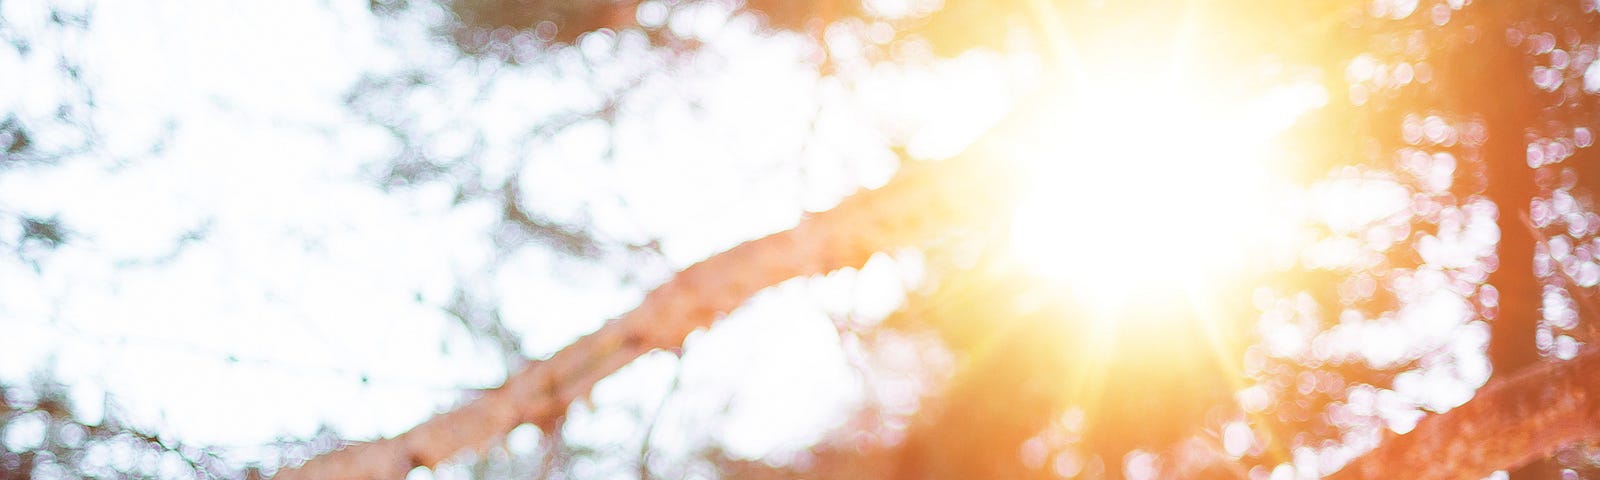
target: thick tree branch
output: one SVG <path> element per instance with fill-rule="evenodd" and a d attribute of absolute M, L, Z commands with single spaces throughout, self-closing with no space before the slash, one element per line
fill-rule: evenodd
<path fill-rule="evenodd" d="M 361 443 L 318 457 L 278 475 L 279 479 L 402 479 L 413 467 L 432 467 L 466 450 L 484 448 L 521 424 L 532 423 L 548 431 L 557 427 L 571 402 L 588 394 L 595 383 L 651 349 L 678 347 L 690 332 L 709 325 L 762 289 L 794 277 L 824 273 L 845 267 L 860 266 L 875 252 L 917 245 L 945 235 L 952 226 L 985 222 L 1010 193 L 1005 186 L 1014 177 L 1000 166 L 975 160 L 978 155 L 969 155 L 936 163 L 910 162 L 887 186 L 848 197 L 836 208 L 804 218 L 795 228 L 742 244 L 687 268 L 647 295 L 639 307 L 566 347 L 547 360 L 530 363 L 504 383 L 452 411 L 437 416 L 394 438 Z"/>
<path fill-rule="evenodd" d="M 1600 375 L 1600 350 L 1590 348 L 1569 361 L 1538 364 L 1489 383 L 1467 404 L 1445 413 L 1424 418 L 1409 434 L 1387 437 L 1378 448 L 1357 459 L 1329 478 L 1337 479 L 1390 478 L 1437 479 L 1482 478 L 1497 470 L 1512 469 L 1553 454 L 1563 448 L 1587 439 L 1600 438 Z"/>

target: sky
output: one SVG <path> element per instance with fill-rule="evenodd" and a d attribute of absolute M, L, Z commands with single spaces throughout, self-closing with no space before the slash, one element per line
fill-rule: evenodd
<path fill-rule="evenodd" d="M 791 226 L 804 211 L 825 209 L 862 184 L 882 184 L 895 168 L 873 129 L 859 124 L 865 101 L 793 60 L 806 53 L 798 40 L 764 39 L 723 26 L 715 11 L 680 23 L 714 37 L 727 64 L 701 66 L 693 83 L 664 78 L 638 87 L 661 97 L 660 103 L 624 113 L 613 159 L 602 161 L 610 135 L 601 125 L 580 125 L 545 141 L 516 145 L 521 126 L 598 100 L 592 86 L 617 83 L 617 70 L 652 67 L 646 60 L 611 54 L 608 45 L 580 45 L 574 52 L 606 67 L 593 79 L 557 73 L 572 51 L 544 66 L 513 68 L 456 61 L 449 51 L 422 38 L 420 28 L 437 9 L 385 24 L 366 11 L 366 1 L 96 1 L 88 32 L 38 47 L 79 57 L 98 96 L 94 118 L 105 137 L 100 151 L 56 166 L 23 167 L 0 174 L 0 209 L 59 217 L 73 233 L 70 244 L 43 257 L 38 271 L 15 260 L 0 262 L 0 381 L 20 385 L 38 370 L 50 371 L 71 388 L 75 408 L 94 420 L 110 405 L 137 425 L 201 445 L 217 445 L 235 462 L 275 461 L 261 445 L 280 437 L 309 437 L 324 422 L 349 439 L 394 435 L 464 398 L 463 389 L 493 386 L 505 375 L 504 363 L 441 309 L 459 284 L 496 299 L 530 355 L 545 356 L 632 307 L 662 275 L 745 240 Z M 665 466 L 711 440 L 744 457 L 785 459 L 843 421 L 867 395 L 829 314 L 869 321 L 891 312 L 920 267 L 911 259 L 880 256 L 864 269 L 790 282 L 763 293 L 711 331 L 691 336 L 682 361 L 664 351 L 647 355 L 597 386 L 591 408 L 577 407 L 566 427 L 570 442 L 636 451 L 646 418 L 665 406 L 653 437 Z M 483 201 L 454 206 L 446 184 L 382 192 L 371 171 L 399 148 L 385 133 L 351 114 L 342 102 L 358 79 L 420 65 L 444 71 L 438 87 L 407 98 L 387 98 L 441 138 L 439 149 L 461 148 L 461 124 L 483 125 L 491 147 L 485 184 L 516 171 L 538 212 L 560 220 L 588 220 L 602 236 L 626 242 L 660 237 L 667 265 L 642 268 L 646 281 L 629 283 L 611 265 L 569 259 L 538 245 L 499 259 L 489 243 L 500 211 Z M 1 108 L 46 113 L 62 87 L 51 56 L 0 50 Z M 25 34 L 42 31 L 48 12 L 40 2 L 0 2 L 7 26 Z M 529 453 L 534 441 L 525 430 L 513 435 L 512 450 Z M 576 465 L 593 473 L 632 471 L 632 465 Z M 815 110 L 827 119 L 812 133 L 803 122 Z M 681 367 L 681 384 L 669 403 L 661 402 Z M 171 125 L 163 150 L 143 153 Z M 682 99 L 702 97 L 702 112 L 690 112 Z M 17 446 L 34 441 L 15 433 L 0 440 Z M 772 175 L 800 167 L 806 175 Z M 929 73 L 885 71 L 902 77 Z"/>
<path fill-rule="evenodd" d="M 805 212 L 825 210 L 855 190 L 885 183 L 899 161 L 884 145 L 902 142 L 914 158 L 954 155 L 1015 100 L 1006 86 L 1038 65 L 976 53 L 928 65 L 874 64 L 854 53 L 857 37 L 829 34 L 820 48 L 796 37 L 755 35 L 753 20 L 713 8 L 688 8 L 664 20 L 676 33 L 705 40 L 709 54 L 678 64 L 649 52 L 636 35 L 595 36 L 521 66 L 465 59 L 429 39 L 426 29 L 447 13 L 424 3 L 399 19 L 379 20 L 361 0 L 126 1 L 96 2 L 88 33 L 37 42 L 35 56 L 0 47 L 0 110 L 47 117 L 67 90 L 55 69 L 54 52 L 78 57 L 97 96 L 94 117 L 105 142 L 88 155 L 56 165 L 15 167 L 0 173 L 0 214 L 57 215 L 72 232 L 69 244 L 42 257 L 38 270 L 11 257 L 0 261 L 0 383 L 23 384 L 37 371 L 51 371 L 70 388 L 76 409 L 92 420 L 113 407 L 137 426 L 219 449 L 232 461 L 277 463 L 268 441 L 311 436 L 325 423 L 352 440 L 394 435 L 503 378 L 509 365 L 444 310 L 458 288 L 495 303 L 529 355 L 540 359 L 628 310 L 671 272 L 744 241 L 793 226 Z M 929 382 L 914 376 L 866 379 L 864 363 L 939 361 L 869 352 L 839 334 L 839 324 L 876 322 L 899 306 L 921 279 L 922 260 L 915 252 L 889 252 L 862 267 L 788 282 L 762 292 L 711 330 L 690 335 L 682 356 L 652 352 L 596 385 L 591 403 L 574 407 L 564 431 L 569 441 L 608 452 L 572 466 L 583 479 L 634 474 L 639 443 L 651 431 L 652 468 L 690 478 L 702 473 L 683 462 L 700 446 L 719 443 L 736 456 L 786 463 L 869 401 L 908 413 Z M 1492 206 L 1480 201 L 1443 208 L 1439 231 L 1420 236 L 1418 251 L 1429 265 L 1408 278 L 1405 308 L 1379 319 L 1350 318 L 1320 337 L 1308 297 L 1257 291 L 1262 356 L 1335 355 L 1352 348 L 1375 364 L 1400 361 L 1424 346 L 1445 351 L 1426 368 L 1400 375 L 1394 389 L 1353 393 L 1349 408 L 1404 432 L 1422 412 L 1458 407 L 1486 380 L 1486 325 L 1474 319 L 1470 296 L 1438 270 L 1478 263 L 1497 240 Z M 509 252 L 493 248 L 500 211 L 490 200 L 456 201 L 449 181 L 384 191 L 378 184 L 379 165 L 405 152 L 387 132 L 353 113 L 344 101 L 359 81 L 417 69 L 435 74 L 415 91 L 386 91 L 360 101 L 402 119 L 441 158 L 472 153 L 485 187 L 515 179 L 533 210 L 551 219 L 589 225 L 602 240 L 637 243 L 659 238 L 663 257 L 647 261 L 575 260 L 538 244 Z M 1393 177 L 1346 170 L 1295 194 L 1296 211 L 1337 233 L 1300 253 L 1305 264 L 1359 262 L 1403 221 L 1412 191 Z M 612 128 L 584 121 L 551 136 L 528 136 L 543 121 L 595 108 L 614 90 L 629 95 Z M 52 5 L 81 10 L 85 2 L 0 2 L 6 30 L 38 37 Z M 1402 167 L 1435 190 L 1448 189 L 1455 158 L 1402 152 Z M 525 426 L 508 437 L 512 454 L 529 455 L 538 437 Z M 824 78 L 809 63 L 824 47 L 843 70 Z M 1416 117 L 1401 128 L 1449 136 L 1436 117 Z M 1364 56 L 1349 63 L 1352 82 L 1384 69 Z M 1224 427 L 1228 451 L 1249 449 L 1236 422 Z M 1548 339 L 1558 357 L 1577 351 L 1577 341 L 1564 334 Z M 8 447 L 38 442 L 22 427 L 0 436 Z M 1239 397 L 1245 408 L 1265 401 L 1262 389 L 1245 389 Z M 1319 452 L 1302 448 L 1290 463 L 1315 466 Z M 876 352 L 920 349 L 914 338 Z M 17 238 L 17 224 L 2 222 L 0 238 Z"/>

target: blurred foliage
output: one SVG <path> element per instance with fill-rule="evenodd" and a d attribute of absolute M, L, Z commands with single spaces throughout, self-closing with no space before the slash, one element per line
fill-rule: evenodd
<path fill-rule="evenodd" d="M 1403 383 L 1431 375 L 1461 376 L 1467 362 L 1492 362 L 1503 375 L 1520 348 L 1558 358 L 1593 340 L 1582 312 L 1592 314 L 1600 275 L 1600 222 L 1589 187 L 1600 170 L 1593 147 L 1597 105 L 1589 72 L 1599 53 L 1594 2 L 1499 3 L 1458 1 L 1214 2 L 1197 11 L 1160 2 L 916 0 L 891 13 L 856 1 L 439 0 L 449 17 L 431 28 L 462 58 L 505 66 L 556 65 L 557 75 L 593 78 L 599 61 L 567 54 L 587 36 L 635 32 L 647 41 L 640 70 L 596 86 L 604 97 L 583 108 L 541 119 L 527 136 L 537 140 L 591 121 L 611 126 L 653 75 L 691 65 L 708 40 L 696 26 L 696 9 L 709 6 L 757 19 L 765 34 L 798 36 L 825 48 L 829 28 L 890 35 L 862 46 L 875 61 L 953 57 L 974 49 L 1050 52 L 1049 32 L 1068 32 L 1080 51 L 1119 55 L 1118 43 L 1137 37 L 1175 38 L 1186 21 L 1207 22 L 1233 34 L 1194 39 L 1191 48 L 1217 52 L 1244 65 L 1219 75 L 1240 89 L 1291 76 L 1313 76 L 1330 91 L 1329 103 L 1286 133 L 1297 157 L 1280 165 L 1311 190 L 1349 185 L 1394 185 L 1405 190 L 1406 208 L 1356 225 L 1306 224 L 1315 241 L 1293 266 L 1263 276 L 1209 311 L 1221 324 L 1173 319 L 1197 314 L 1153 307 L 1128 314 L 1132 327 L 1106 338 L 1064 318 L 1087 318 L 1080 301 L 1042 294 L 1017 267 L 982 245 L 931 251 L 927 283 L 889 320 L 850 335 L 931 335 L 955 360 L 941 389 L 914 413 L 866 410 L 809 452 L 806 461 L 780 465 L 737 458 L 712 445 L 699 455 L 713 471 L 729 478 L 1055 478 L 1064 470 L 1116 478 L 1129 451 L 1174 456 L 1179 446 L 1196 437 L 1215 443 L 1230 421 L 1249 425 L 1252 444 L 1236 461 L 1256 473 L 1355 443 L 1404 422 L 1396 419 L 1447 408 L 1399 393 Z M 458 202 L 493 201 L 505 228 L 495 240 L 502 256 L 534 243 L 586 261 L 627 266 L 660 261 L 656 242 L 601 238 L 578 222 L 550 219 L 527 201 L 516 174 L 497 172 L 482 144 L 481 126 L 455 125 L 428 131 L 396 99 L 441 84 L 442 67 L 426 65 L 362 79 L 346 98 L 348 107 L 398 140 L 399 153 L 373 170 L 374 183 L 393 190 L 448 183 Z M 94 424 L 74 419 L 59 387 L 43 381 L 27 388 L 8 387 L 0 411 L 0 436 L 12 428 L 45 428 L 44 445 L 1 444 L 0 469 L 21 479 L 42 468 L 104 476 L 89 444 L 122 445 L 155 460 L 113 467 L 118 475 L 155 476 L 175 467 L 227 477 L 206 451 L 137 432 L 110 419 Z M 0 171 L 57 162 L 94 146 L 95 126 L 84 119 L 94 100 L 87 86 L 49 116 L 6 115 L 0 122 Z M 1438 340 L 1379 355 L 1361 348 L 1372 336 L 1407 335 L 1406 310 L 1443 291 L 1470 307 L 1455 333 L 1496 332 L 1487 360 Z M 519 335 L 501 320 L 493 298 L 461 287 L 448 309 L 465 327 L 501 348 L 509 365 L 523 358 Z M 7 244 L 26 258 L 72 241 L 71 228 L 45 212 L 1 212 L 22 232 Z M 564 445 L 538 463 L 488 455 L 475 468 L 482 478 L 533 469 L 560 477 L 569 458 L 613 454 Z M 392 19 L 428 4 L 411 0 L 370 0 L 372 13 Z M 1587 445 L 1559 454 L 1555 463 L 1587 472 L 1598 459 Z M 1485 236 L 1529 235 L 1526 252 L 1485 249 Z M 1261 341 L 1279 331 L 1306 336 L 1305 348 L 1276 351 Z M 442 154 L 432 148 L 437 136 L 465 131 L 472 147 Z M 23 55 L 35 54 L 37 40 L 8 31 L 0 21 L 0 35 Z M 1042 444 L 1049 462 L 1031 466 L 1018 453 Z M 67 30 L 87 28 L 89 18 L 60 13 L 58 25 Z M 1079 388 L 1091 374 L 1118 379 L 1091 393 Z M 63 58 L 63 77 L 81 85 L 82 68 Z M 1522 175 L 1532 184 L 1529 193 L 1499 189 Z M 1338 247 L 1355 253 L 1326 262 L 1314 252 Z M 1502 268 L 1512 257 L 1528 259 L 1525 271 Z M 859 439 L 882 429 L 902 438 Z M 833 59 L 821 54 L 816 68 L 829 73 Z M 326 441 L 297 453 L 333 447 Z"/>
<path fill-rule="evenodd" d="M 120 418 L 113 404 L 108 401 L 96 418 L 86 419 L 73 408 L 70 390 L 47 375 L 36 375 L 31 384 L 0 387 L 0 479 L 54 478 L 215 478 L 260 477 L 253 472 L 242 472 L 224 462 L 214 451 L 143 431 L 125 424 Z"/>

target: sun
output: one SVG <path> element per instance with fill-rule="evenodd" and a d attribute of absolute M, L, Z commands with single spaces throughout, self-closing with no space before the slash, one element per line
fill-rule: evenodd
<path fill-rule="evenodd" d="M 1328 95 L 1319 84 L 1304 82 L 1278 84 L 1252 91 L 1210 87 L 1169 65 L 1126 62 L 1083 71 L 1073 83 L 1031 126 L 1030 146 L 1011 149 L 1020 154 L 1025 186 L 1010 229 L 1012 253 L 1035 274 L 1107 305 L 1130 301 L 1130 295 L 1180 296 L 1230 281 L 1291 243 L 1297 201 L 1292 186 L 1272 174 L 1271 162 L 1283 160 L 1283 152 L 1274 140 L 1301 115 L 1325 104 Z"/>

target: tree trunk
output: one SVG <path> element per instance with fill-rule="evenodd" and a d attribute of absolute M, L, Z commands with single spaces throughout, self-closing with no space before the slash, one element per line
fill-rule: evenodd
<path fill-rule="evenodd" d="M 1536 238 L 1527 221 L 1529 207 L 1537 192 L 1532 169 L 1527 162 L 1528 130 L 1537 117 L 1540 103 L 1529 77 L 1532 64 L 1522 45 L 1512 45 L 1507 39 L 1518 9 L 1507 6 L 1487 9 L 1480 38 L 1453 58 L 1465 69 L 1458 79 L 1465 88 L 1459 92 L 1467 113 L 1480 114 L 1489 134 L 1482 150 L 1487 186 L 1483 192 L 1498 206 L 1497 226 L 1501 235 L 1496 251 L 1498 268 L 1489 275 L 1488 282 L 1498 293 L 1498 312 L 1492 321 L 1488 352 L 1493 378 L 1505 378 L 1539 363 L 1541 357 L 1535 339 L 1542 316 L 1542 285 L 1533 269 Z M 1536 457 L 1510 472 L 1513 479 L 1551 478 L 1552 466 L 1541 457 Z"/>
<path fill-rule="evenodd" d="M 1482 148 L 1483 160 L 1487 167 L 1485 195 L 1495 202 L 1499 211 L 1497 223 L 1501 236 L 1497 248 L 1498 267 L 1487 280 L 1498 292 L 1499 312 L 1491 323 L 1491 336 L 1488 352 L 1496 376 L 1511 375 L 1540 361 L 1540 354 L 1535 343 L 1535 334 L 1541 319 L 1542 286 L 1533 269 L 1536 237 L 1527 222 L 1527 212 L 1536 192 L 1532 169 L 1527 165 L 1528 128 L 1536 117 L 1538 101 L 1528 77 L 1532 63 L 1517 47 L 1507 44 L 1505 14 L 1496 13 L 1475 46 L 1457 54 L 1454 60 L 1464 63 L 1462 98 L 1466 100 L 1466 112 L 1480 114 L 1488 130 L 1487 140 Z"/>

